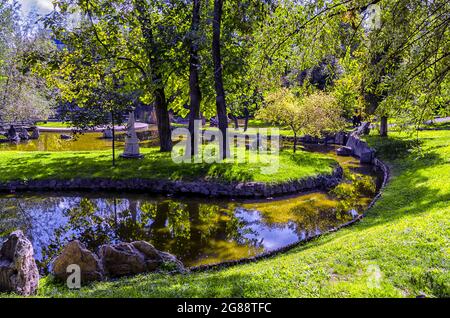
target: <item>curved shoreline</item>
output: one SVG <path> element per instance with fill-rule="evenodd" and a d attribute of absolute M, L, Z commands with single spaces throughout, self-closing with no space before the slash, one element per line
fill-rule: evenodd
<path fill-rule="evenodd" d="M 113 180 L 104 178 L 82 179 L 58 180 L 53 179 L 45 180 L 37 180 L 15 181 L 0 182 L 0 192 L 12 193 L 17 192 L 38 191 L 42 192 L 51 191 L 110 191 L 133 192 L 145 192 L 154 194 L 187 195 L 192 195 L 212 197 L 247 198 L 265 198 L 307 192 L 315 190 L 327 190 L 335 186 L 341 182 L 343 177 L 343 170 L 341 166 L 336 165 L 331 174 L 325 175 L 324 174 L 300 179 L 286 182 L 275 183 L 253 182 L 236 182 L 224 183 L 202 180 L 189 182 L 185 181 L 156 180 L 135 178 L 124 180 Z"/>
<path fill-rule="evenodd" d="M 294 193 L 299 194 L 313 190 L 323 190 L 328 189 L 340 183 L 343 178 L 343 170 L 341 166 L 337 165 L 334 169 L 332 175 L 321 175 L 317 176 L 277 185 L 252 182 L 248 183 L 220 184 L 204 182 L 188 183 L 195 184 L 195 188 L 190 188 L 191 191 L 197 189 L 197 187 L 210 188 L 211 185 L 218 186 L 222 189 L 232 189 L 234 196 L 259 198 L 272 194 L 286 195 Z M 274 257 L 326 235 L 357 223 L 365 217 L 367 213 L 380 198 L 390 178 L 390 170 L 388 166 L 376 157 L 373 161 L 374 168 L 382 172 L 383 176 L 382 182 L 379 190 L 363 214 L 346 223 L 330 229 L 327 231 L 313 235 L 305 239 L 285 246 L 278 249 L 266 252 L 252 257 L 212 264 L 189 267 L 187 273 L 191 273 L 220 270 L 234 266 L 251 263 Z M 65 186 L 68 184 L 72 186 L 71 190 L 78 189 L 88 189 L 103 190 L 110 189 L 108 184 L 101 184 L 106 180 L 98 180 L 99 184 L 95 184 L 92 180 L 84 180 L 77 184 L 74 180 L 66 181 L 44 180 L 40 181 L 35 181 L 12 183 L 0 183 L 0 192 L 5 186 L 10 187 L 14 185 L 20 187 L 15 189 L 20 191 L 35 190 L 34 187 L 39 187 L 39 191 L 46 190 L 57 191 L 56 186 Z M 163 181 L 164 185 L 159 189 L 151 188 L 152 192 L 157 193 L 155 190 L 165 191 L 169 189 L 174 193 L 193 194 L 197 193 L 187 192 L 186 182 L 177 182 Z M 155 185 L 150 180 L 131 180 L 132 184 L 122 183 L 121 186 L 127 186 L 126 189 L 131 190 L 128 186 L 136 187 L 140 187 L 142 183 L 151 182 L 146 185 Z M 43 183 L 47 183 L 48 189 L 44 189 L 40 188 Z M 242 190 L 244 188 L 248 191 L 255 191 L 250 195 Z M 81 183 L 89 181 L 89 186 Z M 216 195 L 224 195 L 217 191 Z M 117 190 L 117 183 L 113 189 Z M 97 188 L 100 183 L 101 189 Z M 240 188 L 235 187 L 240 184 Z M 227 197 L 233 197 L 228 194 Z M 62 190 L 69 190 L 65 188 Z"/>
<path fill-rule="evenodd" d="M 390 178 L 390 169 L 384 162 L 376 158 L 373 161 L 373 166 L 383 174 L 383 178 L 381 186 L 378 192 L 366 209 L 363 214 L 362 214 L 350 221 L 322 233 L 311 236 L 305 239 L 285 246 L 278 249 L 266 252 L 252 257 L 229 261 L 221 262 L 220 263 L 195 266 L 188 268 L 190 272 L 203 272 L 213 270 L 220 270 L 234 266 L 252 263 L 277 256 L 278 255 L 289 251 L 297 247 L 301 246 L 328 234 L 339 231 L 341 229 L 351 226 L 365 218 L 368 212 L 380 198 Z"/>

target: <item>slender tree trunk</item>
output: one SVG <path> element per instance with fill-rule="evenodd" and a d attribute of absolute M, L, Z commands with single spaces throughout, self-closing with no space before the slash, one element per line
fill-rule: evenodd
<path fill-rule="evenodd" d="M 7 79 L 5 85 L 4 94 L 2 100 L 2 105 L 0 105 L 0 109 L 5 108 L 6 108 L 6 102 L 8 91 L 10 79 L 10 77 L 8 73 Z M 2 119 L 1 114 L 0 116 L 0 122 Z"/>
<path fill-rule="evenodd" d="M 244 128 L 244 132 L 246 132 L 248 128 L 249 116 L 250 115 L 248 110 L 246 107 L 244 110 L 245 119 Z"/>
<path fill-rule="evenodd" d="M 115 133 L 115 121 L 114 112 L 111 113 L 112 119 L 112 165 L 115 166 Z"/>
<path fill-rule="evenodd" d="M 297 149 L 297 134 L 298 133 L 294 132 L 294 143 L 293 152 L 296 153 Z"/>
<path fill-rule="evenodd" d="M 380 136 L 385 137 L 387 137 L 388 133 L 388 117 L 386 116 L 382 116 L 380 122 Z"/>
<path fill-rule="evenodd" d="M 152 71 L 153 76 L 151 78 L 153 85 L 158 85 L 154 91 L 156 116 L 157 118 L 158 131 L 160 140 L 160 152 L 168 152 L 172 150 L 172 145 L 170 123 L 166 98 L 163 83 L 162 75 L 158 70 L 160 67 L 161 62 L 159 59 L 158 45 L 155 43 L 153 35 L 151 21 L 148 10 L 146 0 L 135 0 L 135 6 L 137 13 L 137 18 L 139 22 L 142 34 L 145 41 L 145 47 L 146 53 L 150 62 L 150 68 Z"/>
<path fill-rule="evenodd" d="M 193 2 L 192 19 L 190 45 L 190 76 L 189 80 L 190 90 L 190 103 L 189 126 L 189 130 L 191 137 L 191 156 L 196 156 L 194 144 L 195 143 L 194 136 L 194 124 L 195 120 L 201 120 L 200 107 L 201 100 L 202 98 L 199 81 L 199 73 L 200 61 L 198 53 L 199 48 L 198 39 L 198 35 L 200 24 L 200 20 L 201 0 L 194 0 Z"/>
<path fill-rule="evenodd" d="M 236 130 L 240 129 L 239 128 L 239 123 L 238 118 L 237 116 L 233 116 L 234 124 Z"/>
<path fill-rule="evenodd" d="M 214 74 L 216 97 L 216 103 L 217 115 L 219 123 L 219 129 L 223 136 L 223 142 L 220 148 L 220 154 L 223 159 L 227 157 L 229 153 L 227 130 L 228 126 L 228 122 L 226 106 L 225 93 L 223 83 L 221 52 L 221 24 L 223 8 L 223 0 L 214 0 L 213 34 L 212 45 L 212 54 L 214 65 Z"/>
<path fill-rule="evenodd" d="M 171 131 L 169 114 L 165 95 L 164 88 L 158 88 L 155 92 L 155 105 L 157 121 L 158 130 L 160 141 L 160 152 L 170 152 L 172 149 Z"/>

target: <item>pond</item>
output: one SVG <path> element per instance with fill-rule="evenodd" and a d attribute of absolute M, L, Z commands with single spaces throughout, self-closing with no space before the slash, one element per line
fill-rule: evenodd
<path fill-rule="evenodd" d="M 21 141 L 17 144 L 6 142 L 0 144 L 0 151 L 41 151 L 45 152 L 62 151 L 82 151 L 105 150 L 110 150 L 112 147 L 112 140 L 102 138 L 103 134 L 101 133 L 95 133 L 77 134 L 73 140 L 65 140 L 61 139 L 61 133 L 47 132 L 43 132 L 38 140 Z M 156 140 L 150 141 L 140 142 L 143 147 L 156 145 L 157 141 Z M 116 141 L 116 145 L 118 149 L 124 149 L 124 142 Z"/>
<path fill-rule="evenodd" d="M 336 157 L 334 146 L 304 146 L 304 150 L 324 153 L 338 161 L 347 171 L 344 186 L 353 188 L 342 191 L 353 195 L 343 195 L 336 189 L 330 193 L 316 192 L 281 198 L 252 201 L 240 200 L 181 197 L 169 197 L 141 194 L 107 193 L 29 193 L 9 195 L 0 195 L 0 237 L 4 237 L 12 231 L 20 228 L 29 237 L 35 249 L 35 256 L 41 271 L 45 273 L 52 258 L 58 254 L 66 243 L 74 239 L 81 240 L 90 250 L 95 250 L 102 244 L 143 240 L 150 242 L 158 249 L 174 254 L 187 266 L 210 264 L 250 257 L 281 248 L 327 231 L 351 220 L 363 212 L 370 202 L 381 179 L 370 166 L 361 165 L 357 159 L 350 157 Z M 14 150 L 27 151 L 71 151 L 106 150 L 111 148 L 111 141 L 103 139 L 99 133 L 84 134 L 71 141 L 61 140 L 57 133 L 43 133 L 40 139 L 17 145 L 0 144 L 0 151 Z M 374 189 L 370 192 L 364 191 L 367 187 Z M 120 149 L 124 143 L 117 142 Z"/>
<path fill-rule="evenodd" d="M 375 193 L 356 191 L 353 197 L 340 197 L 338 193 L 332 192 L 328 193 L 316 192 L 281 198 L 254 201 L 242 200 L 181 197 L 169 197 L 141 194 L 107 193 L 31 193 L 8 195 L 0 195 L 0 238 L 17 229 L 22 229 L 32 242 L 35 249 L 35 255 L 42 272 L 46 272 L 50 261 L 69 240 L 77 239 L 86 244 L 89 249 L 96 250 L 101 244 L 142 240 L 150 242 L 158 249 L 174 254 L 187 266 L 211 264 L 255 256 L 265 252 L 272 251 L 309 238 L 351 220 L 366 209 Z M 370 166 L 360 165 L 358 160 L 350 157 L 334 157 L 334 147 L 309 146 L 304 150 L 325 152 L 339 160 L 342 166 L 349 169 L 347 184 L 350 186 L 355 179 L 363 178 L 375 187 L 379 179 Z"/>

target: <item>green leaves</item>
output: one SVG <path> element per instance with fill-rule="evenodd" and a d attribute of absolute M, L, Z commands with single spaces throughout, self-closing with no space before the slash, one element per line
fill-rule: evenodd
<path fill-rule="evenodd" d="M 335 98 L 331 95 L 321 92 L 316 92 L 302 98 L 296 98 L 289 89 L 282 89 L 266 96 L 266 105 L 258 111 L 257 119 L 263 120 L 270 123 L 282 126 L 289 126 L 296 136 L 300 133 L 307 134 L 316 137 L 321 137 L 324 132 L 330 131 L 334 132 L 344 128 L 344 122 L 341 116 L 342 111 Z"/>

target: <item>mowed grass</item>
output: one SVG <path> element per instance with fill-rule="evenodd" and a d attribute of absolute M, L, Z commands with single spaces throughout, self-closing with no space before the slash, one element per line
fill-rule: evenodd
<path fill-rule="evenodd" d="M 39 296 L 46 297 L 415 297 L 421 293 L 429 297 L 450 297 L 450 244 L 450 130 L 419 132 L 419 143 L 397 134 L 383 140 L 377 137 L 368 138 L 370 143 L 380 149 L 380 155 L 392 168 L 392 179 L 380 199 L 362 222 L 294 249 L 282 255 L 256 263 L 232 267 L 224 270 L 182 275 L 148 274 L 116 281 L 98 283 L 85 287 L 78 291 L 70 291 L 46 278 L 42 279 Z"/>
<path fill-rule="evenodd" d="M 71 124 L 70 123 L 62 122 L 52 122 L 48 121 L 50 122 L 38 122 L 37 121 L 36 126 L 48 128 L 71 128 Z"/>
<path fill-rule="evenodd" d="M 35 180 L 52 179 L 65 180 L 75 178 L 108 178 L 118 180 L 135 178 L 169 180 L 209 180 L 229 182 L 238 181 L 281 182 L 313 176 L 320 174 L 331 174 L 336 161 L 322 155 L 303 151 L 294 154 L 289 150 L 281 152 L 279 156 L 264 154 L 257 158 L 257 162 L 248 161 L 244 163 L 230 162 L 210 164 L 206 163 L 192 164 L 188 163 L 178 164 L 173 161 L 170 153 L 160 153 L 157 148 L 144 148 L 140 150 L 145 157 L 141 160 L 133 160 L 117 158 L 116 167 L 112 166 L 111 151 L 67 152 L 0 152 L 0 181 Z"/>

